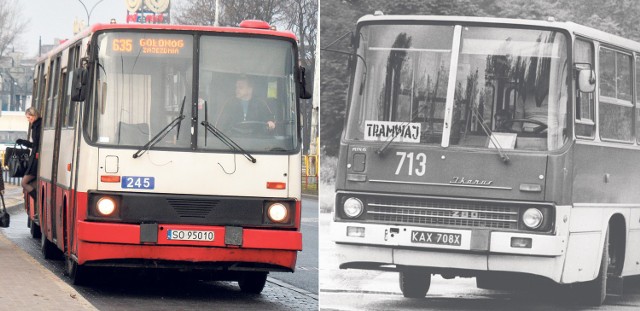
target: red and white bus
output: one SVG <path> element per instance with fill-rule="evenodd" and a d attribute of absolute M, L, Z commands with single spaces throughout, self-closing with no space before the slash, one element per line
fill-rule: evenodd
<path fill-rule="evenodd" d="M 243 291 L 259 293 L 263 288 L 269 271 L 294 271 L 298 251 L 302 249 L 300 226 L 301 204 L 301 151 L 299 97 L 309 98 L 304 83 L 304 69 L 299 67 L 296 36 L 287 31 L 276 31 L 263 21 L 245 21 L 238 27 L 218 27 L 162 25 L 97 24 L 53 50 L 36 63 L 34 83 L 34 104 L 42 111 L 43 127 L 39 159 L 37 201 L 26 204 L 33 236 L 42 235 L 42 251 L 46 259 L 64 253 L 68 273 L 75 283 L 84 282 L 95 267 L 157 267 L 214 270 L 220 279 L 237 280 Z M 239 122 L 226 129 L 216 127 L 225 106 L 234 101 L 236 79 L 252 80 L 254 95 L 269 107 L 270 119 L 276 123 L 273 129 L 258 121 Z"/>
<path fill-rule="evenodd" d="M 539 21 L 470 17 L 420 16 L 386 16 L 378 14 L 360 18 L 353 38 L 354 54 L 347 123 L 341 140 L 334 221 L 331 230 L 342 268 L 399 271 L 400 288 L 406 297 L 425 297 L 432 275 L 476 277 L 479 287 L 502 287 L 514 279 L 541 278 L 576 289 L 578 299 L 597 305 L 603 303 L 607 293 L 622 293 L 623 277 L 640 274 L 640 196 L 637 187 L 640 171 L 637 161 L 640 154 L 640 43 L 569 22 Z"/>

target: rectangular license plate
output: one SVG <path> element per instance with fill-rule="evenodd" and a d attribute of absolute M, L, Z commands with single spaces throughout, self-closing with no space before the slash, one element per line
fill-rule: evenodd
<path fill-rule="evenodd" d="M 186 230 L 167 230 L 167 240 L 178 240 L 201 241 L 214 241 L 214 231 Z"/>
<path fill-rule="evenodd" d="M 461 246 L 462 235 L 458 233 L 444 233 L 440 232 L 420 231 L 412 231 L 411 238 L 411 243 L 421 243 L 441 245 L 457 246 Z"/>
<path fill-rule="evenodd" d="M 129 189 L 154 189 L 155 185 L 155 177 L 129 176 L 123 176 L 121 180 L 121 187 Z"/>

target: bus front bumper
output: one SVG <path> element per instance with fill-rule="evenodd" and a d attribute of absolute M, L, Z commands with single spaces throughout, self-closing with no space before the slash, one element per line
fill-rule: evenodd
<path fill-rule="evenodd" d="M 81 221 L 77 223 L 78 242 L 76 255 L 79 263 L 118 261 L 154 260 L 166 262 L 176 262 L 200 264 L 222 263 L 222 266 L 245 267 L 256 267 L 263 270 L 276 271 L 294 271 L 298 251 L 302 250 L 302 237 L 300 231 L 293 231 L 247 228 L 236 227 L 157 224 L 143 225 L 133 224 L 105 223 Z M 169 230 L 178 230 L 196 232 L 212 232 L 213 240 L 173 240 L 169 238 Z"/>
<path fill-rule="evenodd" d="M 408 266 L 424 267 L 437 271 L 449 270 L 480 271 L 498 271 L 535 274 L 559 281 L 562 271 L 567 238 L 562 236 L 513 232 L 493 231 L 485 229 L 476 229 L 462 230 L 438 228 L 338 222 L 331 222 L 332 239 L 335 243 L 340 268 L 351 268 L 385 270 L 389 267 Z"/>

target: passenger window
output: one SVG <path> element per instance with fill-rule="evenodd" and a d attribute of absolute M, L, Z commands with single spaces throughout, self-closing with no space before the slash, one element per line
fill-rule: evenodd
<path fill-rule="evenodd" d="M 605 140 L 614 140 L 618 141 L 631 142 L 633 138 L 632 133 L 633 110 L 632 99 L 632 68 L 631 55 L 605 48 L 600 49 L 600 60 L 599 65 L 600 71 L 599 80 L 600 84 L 599 109 L 599 121 L 600 137 Z"/>

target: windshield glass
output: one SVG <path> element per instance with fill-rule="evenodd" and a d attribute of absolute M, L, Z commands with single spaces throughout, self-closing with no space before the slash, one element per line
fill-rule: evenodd
<path fill-rule="evenodd" d="M 253 37 L 226 36 L 204 34 L 199 38 L 198 59 L 194 61 L 194 36 L 179 33 L 135 32 L 109 32 L 98 35 L 98 61 L 95 68 L 95 84 L 89 124 L 91 140 L 97 144 L 114 145 L 141 148 L 182 114 L 186 117 L 150 148 L 193 148 L 229 152 L 230 148 L 210 132 L 202 123 L 205 122 L 233 140 L 243 149 L 249 152 L 290 151 L 298 147 L 298 134 L 295 75 L 295 51 L 294 42 Z M 194 66 L 200 66 L 194 70 L 199 82 L 197 95 L 193 96 Z M 197 127 L 192 129 L 192 119 L 197 119 Z M 195 141 L 197 145 L 192 146 L 192 135 L 196 135 Z"/>
<path fill-rule="evenodd" d="M 250 152 L 294 150 L 297 146 L 298 138 L 294 75 L 294 51 L 292 43 L 284 40 L 269 40 L 265 39 L 215 36 L 203 36 L 200 41 L 198 112 L 199 123 L 205 121 L 233 140 L 242 148 Z M 198 146 L 208 149 L 225 150 L 229 148 L 202 126 L 198 128 Z"/>
<path fill-rule="evenodd" d="M 121 32 L 101 34 L 98 38 L 99 49 L 94 98 L 93 114 L 97 121 L 94 125 L 93 141 L 102 144 L 139 147 L 145 144 L 180 114 L 182 103 L 186 104 L 185 113 L 190 112 L 192 86 L 193 40 L 191 35 L 148 33 Z M 158 143 L 155 147 L 190 147 L 190 124 L 188 118 L 181 122 L 180 138 L 175 130 Z"/>
<path fill-rule="evenodd" d="M 458 58 L 450 135 L 445 145 L 479 148 L 494 148 L 497 142 L 504 149 L 539 150 L 554 150 L 560 148 L 566 140 L 568 87 L 568 71 L 566 37 L 560 32 L 486 27 L 463 27 Z M 396 135 L 394 142 L 442 145 L 443 129 L 454 30 L 453 26 L 407 25 L 369 25 L 361 28 L 358 52 L 366 61 L 359 60 L 356 69 L 346 135 L 346 139 L 385 141 Z"/>

